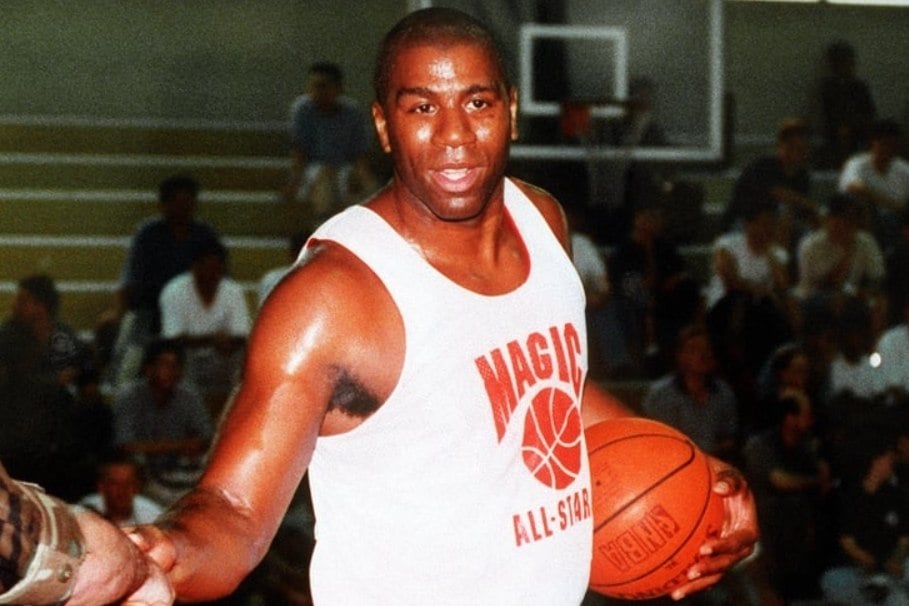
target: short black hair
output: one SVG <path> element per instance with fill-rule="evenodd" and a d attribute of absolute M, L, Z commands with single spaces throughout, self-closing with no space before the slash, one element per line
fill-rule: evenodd
<path fill-rule="evenodd" d="M 18 283 L 19 288 L 28 292 L 31 296 L 44 305 L 51 317 L 55 317 L 59 309 L 60 301 L 60 296 L 54 281 L 50 276 L 43 274 L 34 274 L 21 279 Z"/>
<path fill-rule="evenodd" d="M 190 193 L 193 198 L 198 197 L 199 185 L 195 178 L 189 175 L 182 174 L 169 177 L 160 182 L 158 193 L 158 199 L 160 203 L 165 203 L 173 199 L 178 192 L 185 191 Z"/>
<path fill-rule="evenodd" d="M 488 52 L 498 70 L 503 85 L 508 88 L 511 83 L 505 64 L 493 34 L 485 25 L 473 17 L 459 10 L 442 7 L 431 7 L 412 12 L 399 21 L 383 38 L 376 57 L 373 82 L 376 99 L 381 105 L 385 102 L 388 91 L 389 78 L 394 68 L 397 55 L 405 48 L 422 45 L 444 45 L 460 43 L 468 43 L 483 46 Z"/>
<path fill-rule="evenodd" d="M 776 138 L 778 143 L 786 143 L 798 138 L 808 138 L 811 133 L 808 123 L 803 119 L 799 117 L 790 117 L 784 119 L 778 124 Z"/>
<path fill-rule="evenodd" d="M 188 257 L 191 265 L 204 257 L 213 256 L 217 256 L 222 262 L 227 263 L 228 251 L 224 244 L 217 238 L 204 238 L 191 244 L 188 253 Z"/>
<path fill-rule="evenodd" d="M 902 129 L 897 121 L 889 118 L 886 118 L 875 121 L 871 126 L 869 130 L 869 140 L 873 141 L 890 137 L 899 138 L 902 134 Z"/>
<path fill-rule="evenodd" d="M 311 64 L 308 70 L 308 74 L 321 74 L 327 76 L 336 84 L 340 86 L 343 82 L 344 75 L 341 67 L 335 63 L 327 61 L 321 61 Z"/>

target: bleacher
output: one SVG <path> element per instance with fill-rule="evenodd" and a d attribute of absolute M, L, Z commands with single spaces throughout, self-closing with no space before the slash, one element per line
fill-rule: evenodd
<path fill-rule="evenodd" d="M 62 294 L 61 318 L 80 331 L 91 331 L 100 313 L 110 306 L 132 233 L 143 218 L 157 214 L 157 186 L 160 180 L 175 173 L 191 173 L 201 184 L 198 216 L 212 224 L 223 237 L 230 252 L 230 273 L 245 286 L 252 304 L 256 282 L 266 270 L 287 263 L 286 241 L 294 226 L 283 206 L 277 201 L 276 192 L 287 176 L 285 134 L 281 128 L 242 128 L 223 126 L 188 126 L 10 119 L 0 122 L 0 260 L 0 310 L 9 310 L 18 279 L 34 272 L 48 273 L 56 280 Z"/>

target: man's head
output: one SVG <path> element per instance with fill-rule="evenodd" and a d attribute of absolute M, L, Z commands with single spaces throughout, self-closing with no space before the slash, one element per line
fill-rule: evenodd
<path fill-rule="evenodd" d="M 317 107 L 325 111 L 333 109 L 337 105 L 337 100 L 343 89 L 343 72 L 339 65 L 329 62 L 316 62 L 309 67 L 307 75 L 307 91 L 310 97 Z"/>
<path fill-rule="evenodd" d="M 902 134 L 900 125 L 892 119 L 884 119 L 875 122 L 870 128 L 869 137 L 869 148 L 875 168 L 882 172 L 886 171 L 892 161 L 897 155 L 899 151 L 900 139 Z"/>
<path fill-rule="evenodd" d="M 126 456 L 113 456 L 101 462 L 99 466 L 97 482 L 97 489 L 102 497 L 104 505 L 104 515 L 115 523 L 128 518 L 132 515 L 134 498 L 140 492 L 142 485 L 142 480 L 139 466 L 136 462 Z"/>
<path fill-rule="evenodd" d="M 465 221 L 478 217 L 496 195 L 500 196 L 510 141 L 516 135 L 517 101 L 515 90 L 509 84 L 502 60 L 487 29 L 469 15 L 450 9 L 432 8 L 411 13 L 389 32 L 380 48 L 375 75 L 376 101 L 371 108 L 378 136 L 384 151 L 391 154 L 394 166 L 395 201 L 444 221 Z"/>
<path fill-rule="evenodd" d="M 199 188 L 198 182 L 192 177 L 187 175 L 176 175 L 166 179 L 159 184 L 159 193 L 158 198 L 161 211 L 166 220 L 170 223 L 180 225 L 189 225 L 195 213 Z"/>
<path fill-rule="evenodd" d="M 25 277 L 19 281 L 16 296 L 13 303 L 13 317 L 30 325 L 36 322 L 55 318 L 58 312 L 60 299 L 59 293 L 52 278 L 46 275 L 41 274 Z"/>
<path fill-rule="evenodd" d="M 835 193 L 829 200 L 827 206 L 827 215 L 825 221 L 825 228 L 831 241 L 840 245 L 846 245 L 852 242 L 862 222 L 862 210 L 859 202 L 849 194 L 843 193 Z"/>
<path fill-rule="evenodd" d="M 190 253 L 191 270 L 196 287 L 203 296 L 210 295 L 216 291 L 227 270 L 227 250 L 223 244 L 216 239 L 207 239 L 194 246 Z"/>
<path fill-rule="evenodd" d="M 777 129 L 776 144 L 777 156 L 787 170 L 796 170 L 807 166 L 810 155 L 810 130 L 806 122 L 800 118 L 787 118 L 780 122 Z"/>
<path fill-rule="evenodd" d="M 396 61 L 402 49 L 414 46 L 427 46 L 474 45 L 485 48 L 496 69 L 493 77 L 506 88 L 511 87 L 511 81 L 493 35 L 486 26 L 472 17 L 458 10 L 438 7 L 419 10 L 411 13 L 398 22 L 386 35 L 380 45 L 375 64 L 373 82 L 377 102 L 384 105 L 387 100 L 391 75 L 397 66 Z"/>
<path fill-rule="evenodd" d="M 776 208 L 765 200 L 755 199 L 747 205 L 743 213 L 743 230 L 749 247 L 753 252 L 762 253 L 773 243 L 777 235 L 778 221 Z"/>
<path fill-rule="evenodd" d="M 798 443 L 809 436 L 815 420 L 810 399 L 802 392 L 793 392 L 782 398 L 778 404 L 781 419 L 780 426 L 783 437 L 790 444 Z"/>
<path fill-rule="evenodd" d="M 153 390 L 164 392 L 170 392 L 176 387 L 182 377 L 184 358 L 184 351 L 176 341 L 168 339 L 161 339 L 151 342 L 145 349 L 141 367 L 146 379 Z"/>
<path fill-rule="evenodd" d="M 691 375 L 705 377 L 713 373 L 716 369 L 715 360 L 708 332 L 704 326 L 698 325 L 692 325 L 684 328 L 680 331 L 676 342 L 676 371 L 683 376 Z"/>

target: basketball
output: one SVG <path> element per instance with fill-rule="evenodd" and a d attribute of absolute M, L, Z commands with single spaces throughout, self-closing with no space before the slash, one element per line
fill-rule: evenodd
<path fill-rule="evenodd" d="M 599 423 L 588 428 L 585 433 L 590 463 L 594 530 L 590 590 L 609 596 L 629 600 L 653 598 L 667 594 L 687 581 L 686 572 L 698 559 L 699 550 L 705 538 L 720 532 L 724 518 L 723 499 L 712 491 L 713 477 L 707 458 L 687 436 L 665 424 L 648 419 L 628 417 Z"/>

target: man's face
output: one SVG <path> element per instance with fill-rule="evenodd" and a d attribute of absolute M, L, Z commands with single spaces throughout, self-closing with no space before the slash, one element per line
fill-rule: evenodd
<path fill-rule="evenodd" d="M 170 199 L 162 203 L 162 212 L 166 219 L 172 223 L 177 224 L 185 225 L 189 224 L 192 220 L 196 210 L 197 200 L 191 191 L 185 190 L 177 190 Z"/>
<path fill-rule="evenodd" d="M 779 157 L 788 170 L 795 170 L 807 166 L 810 156 L 810 142 L 808 137 L 795 136 L 779 144 Z"/>
<path fill-rule="evenodd" d="M 149 382 L 157 388 L 167 391 L 176 387 L 182 376 L 182 366 L 179 358 L 175 352 L 167 351 L 162 353 L 147 367 L 146 371 Z"/>
<path fill-rule="evenodd" d="M 319 72 L 311 72 L 307 78 L 307 91 L 315 105 L 321 109 L 328 110 L 334 107 L 341 92 L 341 85 L 333 78 L 327 74 Z"/>
<path fill-rule="evenodd" d="M 689 338 L 681 345 L 677 354 L 677 362 L 679 371 L 684 374 L 693 374 L 705 376 L 711 373 L 715 370 L 715 360 L 709 340 L 707 336 L 698 334 Z"/>
<path fill-rule="evenodd" d="M 117 464 L 108 466 L 98 484 L 98 490 L 102 494 L 108 513 L 127 515 L 131 512 L 133 499 L 139 490 L 139 482 L 135 468 L 131 464 Z"/>
<path fill-rule="evenodd" d="M 12 316 L 26 323 L 31 323 L 47 315 L 46 309 L 43 304 L 26 289 L 19 288 L 13 301 L 12 310 Z"/>
<path fill-rule="evenodd" d="M 424 45 L 406 47 L 399 51 L 389 78 L 388 97 L 373 104 L 373 115 L 379 138 L 384 150 L 393 156 L 398 198 L 445 221 L 472 220 L 482 213 L 493 196 L 499 195 L 508 155 L 509 142 L 515 132 L 517 100 L 514 92 L 507 89 L 493 59 L 484 46 L 467 43 L 434 46 Z"/>

